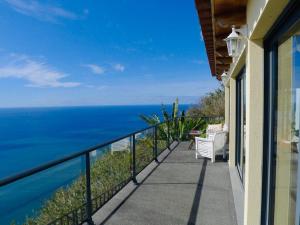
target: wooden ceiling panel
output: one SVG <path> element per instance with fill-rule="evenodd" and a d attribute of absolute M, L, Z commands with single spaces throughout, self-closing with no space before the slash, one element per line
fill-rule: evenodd
<path fill-rule="evenodd" d="M 231 10 L 234 8 L 238 8 L 245 7 L 247 3 L 247 0 L 214 0 L 214 15 L 222 14 L 225 11 L 231 11 L 233 15 L 236 11 Z"/>
<path fill-rule="evenodd" d="M 216 60 L 216 73 L 220 76 L 224 70 L 228 70 L 230 67 L 230 63 L 232 62 L 232 58 L 228 56 L 228 53 L 225 41 L 224 40 L 231 32 L 232 25 L 239 27 L 246 23 L 246 6 L 247 0 L 214 0 L 213 11 L 214 13 L 213 18 L 214 40 L 216 48 L 214 49 Z"/>
<path fill-rule="evenodd" d="M 219 80 L 224 70 L 228 70 L 232 61 L 231 57 L 228 56 L 227 48 L 224 39 L 230 34 L 232 25 L 239 27 L 246 24 L 246 10 L 247 0 L 195 0 L 202 29 L 203 38 L 205 42 L 206 48 L 207 53 L 210 65 L 212 75 L 216 75 Z"/>
<path fill-rule="evenodd" d="M 215 49 L 214 45 L 214 41 L 213 35 L 214 37 L 212 20 L 213 16 L 212 13 L 212 9 L 211 0 L 195 0 L 196 4 L 197 12 L 198 10 L 199 20 L 201 25 L 202 35 L 205 43 L 206 49 L 207 54 L 211 71 L 212 74 L 215 75 L 216 71 L 215 55 L 214 50 Z"/>
<path fill-rule="evenodd" d="M 230 57 L 217 56 L 216 59 L 216 61 L 221 62 L 221 64 L 231 64 L 232 62 L 232 58 Z"/>
<path fill-rule="evenodd" d="M 226 45 L 225 46 L 219 47 L 216 48 L 215 52 L 219 55 L 223 56 L 224 57 L 230 57 L 228 55 L 228 51 Z"/>

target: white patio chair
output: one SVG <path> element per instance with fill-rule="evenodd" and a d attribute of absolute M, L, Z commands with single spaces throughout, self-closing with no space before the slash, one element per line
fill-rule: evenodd
<path fill-rule="evenodd" d="M 208 124 L 207 129 L 207 131 L 222 131 L 223 127 L 223 124 L 221 123 L 217 124 Z"/>
<path fill-rule="evenodd" d="M 206 130 L 206 138 L 210 138 L 208 137 L 215 134 L 214 133 L 218 132 L 223 131 L 223 127 L 222 124 L 209 124 Z"/>
<path fill-rule="evenodd" d="M 226 140 L 227 132 L 223 131 L 222 131 L 214 133 L 210 133 L 207 138 L 205 138 L 195 137 L 196 152 L 196 158 L 197 160 L 199 155 L 203 157 L 210 158 L 213 163 L 215 162 L 215 157 L 217 153 L 222 152 L 223 154 L 223 159 L 227 158 L 226 157 Z"/>

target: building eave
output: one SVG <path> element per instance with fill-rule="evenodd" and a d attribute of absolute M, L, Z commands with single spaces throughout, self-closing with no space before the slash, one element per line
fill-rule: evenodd
<path fill-rule="evenodd" d="M 230 66 L 232 62 L 232 58 L 228 56 L 227 48 L 224 39 L 230 34 L 232 25 L 239 27 L 246 23 L 246 6 L 247 0 L 195 0 L 201 27 L 204 43 L 205 41 L 206 50 L 211 71 L 212 75 L 217 77 L 220 81 L 220 77 L 223 72 L 229 70 Z"/>

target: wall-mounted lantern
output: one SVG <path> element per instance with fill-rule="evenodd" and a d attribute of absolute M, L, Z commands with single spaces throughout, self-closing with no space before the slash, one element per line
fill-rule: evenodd
<path fill-rule="evenodd" d="M 228 51 L 228 55 L 232 57 L 236 57 L 238 55 L 241 43 L 241 41 L 242 37 L 238 34 L 236 28 L 235 30 L 235 26 L 232 26 L 232 31 L 229 36 L 225 39 L 223 40 L 226 41 Z"/>
<path fill-rule="evenodd" d="M 224 86 L 225 86 L 227 82 L 229 77 L 227 73 L 224 71 L 221 76 L 222 82 Z"/>

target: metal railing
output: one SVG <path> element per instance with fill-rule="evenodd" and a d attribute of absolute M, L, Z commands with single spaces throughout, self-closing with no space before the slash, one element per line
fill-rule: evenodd
<path fill-rule="evenodd" d="M 42 194 L 36 194 L 32 199 L 38 199 L 39 203 L 43 203 L 42 207 L 55 208 L 56 201 L 63 201 L 64 198 L 74 200 L 74 201 L 68 209 L 68 202 L 65 203 L 67 212 L 61 212 L 58 210 L 56 217 L 50 219 L 44 216 L 35 220 L 40 212 L 40 206 L 31 208 L 17 198 L 15 202 L 25 205 L 24 214 L 29 212 L 33 215 L 26 215 L 28 224 L 47 224 L 51 225 L 64 224 L 81 224 L 85 222 L 89 224 L 93 224 L 92 215 L 98 210 L 126 185 L 131 181 L 137 183 L 137 175 L 153 161 L 158 161 L 157 158 L 163 150 L 169 149 L 173 141 L 179 141 L 175 136 L 171 137 L 170 121 L 166 121 L 129 134 L 54 161 L 16 175 L 4 179 L 0 181 L 0 199 L 11 190 L 14 194 L 26 189 L 31 191 L 36 186 L 43 188 L 50 185 L 46 184 L 51 180 L 55 185 L 49 190 L 43 191 L 47 196 L 41 198 Z M 13 219 L 19 219 L 23 225 L 25 218 L 14 218 L 8 223 L 15 224 L 19 223 Z M 161 133 L 163 129 L 167 129 L 166 134 L 162 135 Z M 211 121 L 210 118 L 203 118 L 207 121 Z M 63 175 L 63 182 L 59 181 Z M 45 214 L 48 212 L 41 211 Z M 114 145 L 118 145 L 115 149 Z"/>

